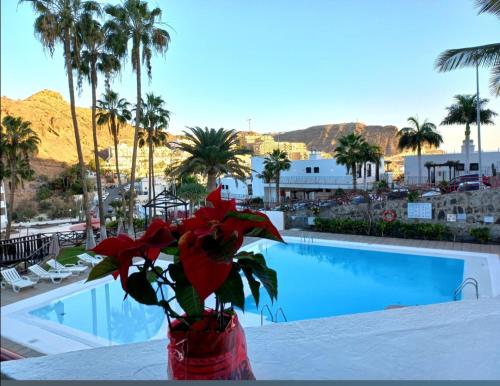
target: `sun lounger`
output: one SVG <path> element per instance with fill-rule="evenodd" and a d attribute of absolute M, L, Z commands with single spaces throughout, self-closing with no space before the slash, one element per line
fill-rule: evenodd
<path fill-rule="evenodd" d="M 13 291 L 17 293 L 23 288 L 30 287 L 34 287 L 38 280 L 35 280 L 27 276 L 23 276 L 19 275 L 19 274 L 15 268 L 11 268 L 9 269 L 5 269 L 0 271 L 5 283 L 12 286 Z"/>
<path fill-rule="evenodd" d="M 67 271 L 65 271 L 51 270 L 47 271 L 40 266 L 36 264 L 27 268 L 29 269 L 30 271 L 41 279 L 50 279 L 53 283 L 58 284 L 64 279 L 67 278 L 72 275 L 72 273 Z"/>
<path fill-rule="evenodd" d="M 74 264 L 66 264 L 64 265 L 60 263 L 54 259 L 51 259 L 47 261 L 47 263 L 52 269 L 60 271 L 66 271 L 70 272 L 74 275 L 79 275 L 83 272 L 85 272 L 88 268 L 88 267 L 84 265 Z"/>
<path fill-rule="evenodd" d="M 82 262 L 91 265 L 92 267 L 94 266 L 100 262 L 102 261 L 102 257 L 97 255 L 95 256 L 90 255 L 86 253 L 84 253 L 77 256 Z"/>

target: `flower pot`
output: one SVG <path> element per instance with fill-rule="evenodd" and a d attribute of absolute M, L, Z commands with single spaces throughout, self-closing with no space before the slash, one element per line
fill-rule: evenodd
<path fill-rule="evenodd" d="M 168 352 L 168 375 L 170 379 L 181 380 L 254 380 L 255 378 L 252 372 L 249 360 L 247 356 L 245 335 L 236 314 L 227 315 L 227 325 L 223 331 L 217 331 L 218 322 L 214 311 L 207 311 L 203 319 L 195 324 L 188 330 L 182 330 L 182 323 L 176 320 L 169 331 L 168 336 L 170 341 L 167 348 Z"/>

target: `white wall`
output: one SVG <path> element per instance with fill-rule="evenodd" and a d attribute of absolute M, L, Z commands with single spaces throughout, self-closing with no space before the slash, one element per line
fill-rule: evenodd
<path fill-rule="evenodd" d="M 424 166 L 426 162 L 432 162 L 438 164 L 442 164 L 448 161 L 458 161 L 465 164 L 465 154 L 461 153 L 448 153 L 446 154 L 422 155 L 421 160 L 422 182 L 427 182 L 428 174 L 428 169 Z M 413 155 L 404 157 L 404 165 L 405 181 L 408 183 L 416 182 L 418 178 L 418 157 Z M 497 171 L 500 171 L 500 151 L 495 152 L 482 152 L 482 172 L 486 175 L 491 175 L 491 164 L 493 163 Z M 444 180 L 449 180 L 449 169 L 446 165 L 442 167 L 436 167 L 436 182 Z M 470 154 L 469 161 L 471 163 L 478 163 L 478 153 L 476 152 Z M 465 171 L 459 172 L 457 170 L 457 176 L 465 174 Z M 470 174 L 477 174 L 478 170 L 471 170 Z M 452 171 L 452 178 L 453 176 L 453 169 Z"/>
<path fill-rule="evenodd" d="M 235 179 L 231 177 L 224 177 L 217 181 L 217 186 L 222 185 L 221 193 L 223 198 L 230 198 L 243 199 L 248 197 L 248 188 L 247 184 L 251 183 L 248 179 L 248 182 Z"/>

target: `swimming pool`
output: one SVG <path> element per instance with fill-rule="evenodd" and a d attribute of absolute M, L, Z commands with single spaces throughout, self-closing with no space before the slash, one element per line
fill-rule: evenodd
<path fill-rule="evenodd" d="M 265 309 L 264 318 L 283 320 L 283 314 L 277 312 L 280 307 L 288 321 L 294 321 L 382 310 L 393 305 L 411 306 L 452 301 L 455 289 L 466 276 L 475 276 L 480 283 L 481 296 L 490 296 L 500 292 L 498 283 L 493 283 L 493 266 L 499 272 L 498 256 L 451 251 L 376 245 L 321 240 L 307 241 L 298 238 L 286 237 L 287 245 L 265 240 L 260 240 L 242 249 L 263 253 L 269 266 L 278 272 L 278 301 L 272 304 L 262 288 L 259 308 L 254 303 L 249 291 L 246 287 L 246 313 L 239 312 L 243 326 L 260 326 L 260 315 L 263 305 L 270 306 L 272 316 Z M 49 354 L 99 346 L 138 342 L 166 337 L 167 324 L 160 307 L 141 305 L 129 297 L 124 301 L 120 282 L 105 278 L 89 283 L 77 282 L 2 308 L 2 335 L 27 346 Z M 464 298 L 473 298 L 469 288 L 464 294 Z"/>

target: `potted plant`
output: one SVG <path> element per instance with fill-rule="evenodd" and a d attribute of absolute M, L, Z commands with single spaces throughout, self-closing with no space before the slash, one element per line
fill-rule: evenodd
<path fill-rule="evenodd" d="M 254 379 L 246 351 L 245 335 L 233 307 L 244 309 L 245 300 L 242 277 L 246 279 L 254 300 L 258 306 L 260 285 L 264 287 L 272 300 L 277 298 L 277 273 L 268 267 L 263 255 L 250 252 L 238 252 L 246 236 L 266 238 L 283 242 L 280 234 L 265 214 L 249 210 L 238 211 L 234 200 L 222 200 L 220 187 L 207 196 L 207 202 L 211 205 L 199 209 L 194 216 L 177 225 L 170 224 L 158 219 L 153 221 L 143 236 L 135 240 L 124 234 L 103 240 L 93 251 L 106 257 L 90 271 L 88 280 L 94 280 L 112 274 L 116 280 L 119 276 L 124 291 L 140 303 L 163 307 L 169 325 L 168 374 L 171 379 Z M 160 251 L 173 256 L 173 261 L 165 269 L 157 263 Z M 177 311 L 179 305 L 183 313 Z"/>

